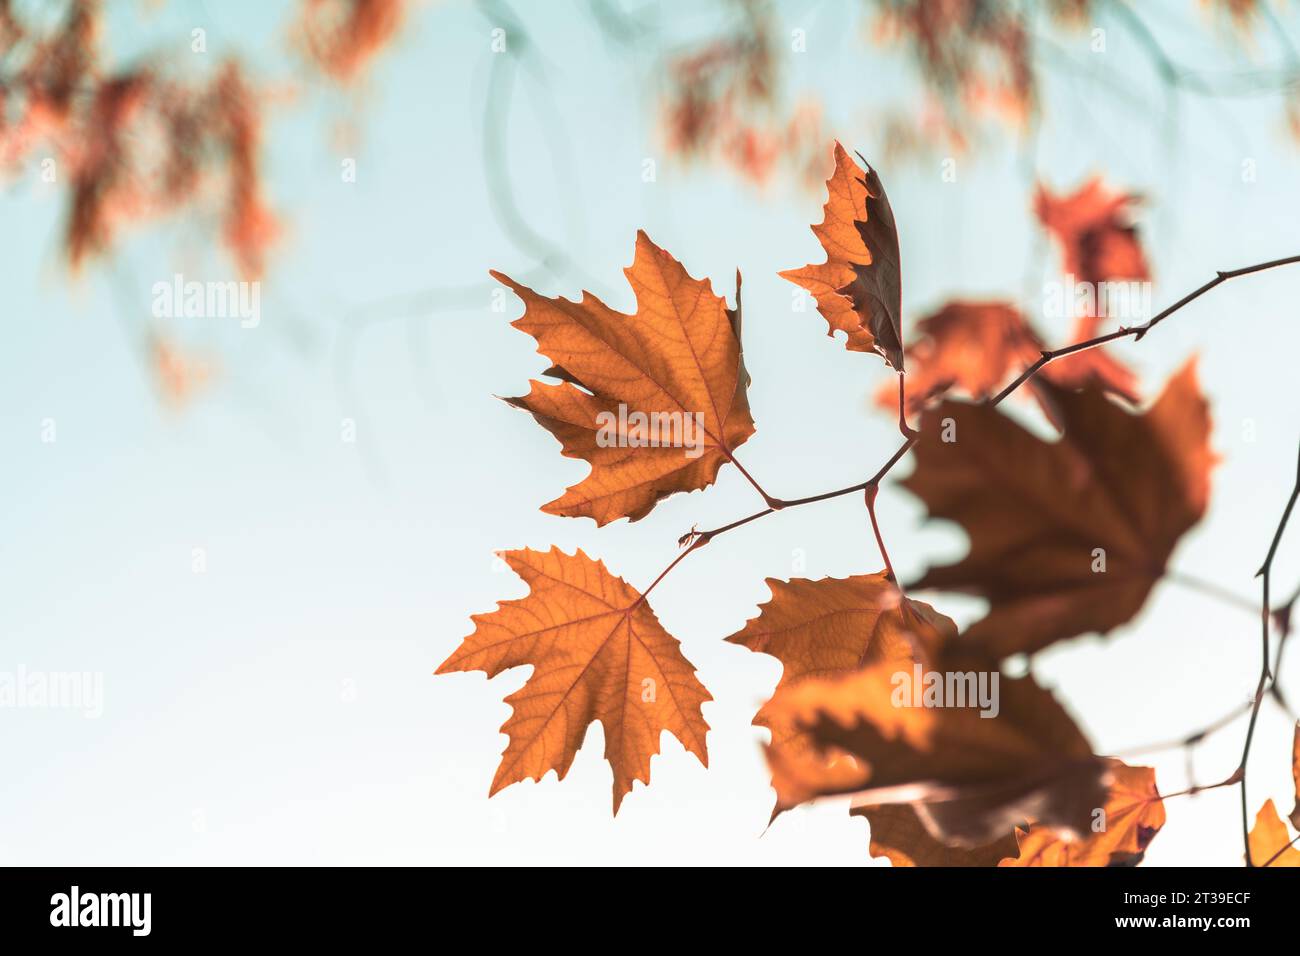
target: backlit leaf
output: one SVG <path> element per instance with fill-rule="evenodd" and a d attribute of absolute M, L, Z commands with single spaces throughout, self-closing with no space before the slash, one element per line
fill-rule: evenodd
<path fill-rule="evenodd" d="M 496 611 L 473 616 L 477 628 L 438 669 L 437 673 L 481 670 L 491 677 L 513 667 L 532 665 L 533 673 L 522 688 L 505 699 L 514 711 L 501 730 L 510 738 L 489 793 L 524 779 L 540 780 L 551 769 L 564 778 L 592 722 L 600 721 L 604 730 L 605 755 L 614 773 L 613 802 L 615 813 L 636 779 L 649 783 L 650 758 L 659 751 L 660 736 L 666 729 L 707 766 L 705 738 L 708 729 L 701 712 L 702 703 L 711 699 L 688 660 L 637 591 L 580 550 L 571 556 L 555 548 L 546 553 L 527 549 L 503 552 L 501 556 L 531 587 L 526 598 L 500 602 Z"/>
<path fill-rule="evenodd" d="M 636 520 L 646 515 L 663 496 L 707 487 L 735 448 L 755 432 L 747 401 L 739 335 L 739 311 L 729 310 L 707 281 L 691 278 L 680 264 L 639 231 L 633 265 L 625 271 L 639 306 L 634 316 L 616 312 L 588 292 L 579 302 L 542 296 L 498 272 L 491 274 L 525 300 L 525 313 L 513 325 L 534 337 L 553 365 L 547 372 L 557 383 L 534 382 L 528 395 L 508 400 L 526 410 L 561 441 L 564 455 L 589 461 L 591 474 L 541 510 L 558 515 L 592 517 L 600 526 L 623 516 Z"/>
<path fill-rule="evenodd" d="M 853 351 L 876 351 L 883 355 L 888 363 L 900 372 L 904 366 L 901 325 L 901 274 L 897 229 L 890 204 L 875 170 L 862 170 L 837 141 L 835 148 L 835 169 L 827 184 L 828 195 L 822 223 L 811 227 L 827 253 L 827 262 L 785 271 L 780 274 L 813 294 L 820 313 L 830 325 L 830 335 L 837 331 L 846 332 L 846 348 Z"/>

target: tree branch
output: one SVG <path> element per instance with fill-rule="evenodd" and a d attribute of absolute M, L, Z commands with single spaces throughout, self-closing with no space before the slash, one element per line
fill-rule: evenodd
<path fill-rule="evenodd" d="M 1300 254 L 1256 264 L 1233 270 L 1216 272 L 1216 277 L 1189 293 L 1141 325 L 1122 329 L 1062 348 L 1043 352 L 1040 357 L 1009 385 L 990 400 L 988 404 L 997 405 L 1051 362 L 1063 357 L 1096 348 L 1115 340 L 1130 336 L 1139 341 L 1158 324 L 1194 300 L 1227 280 L 1290 264 L 1300 263 Z M 720 535 L 778 511 L 827 500 L 874 488 L 919 440 L 920 432 L 913 432 L 893 454 L 871 477 L 854 485 L 793 500 L 773 499 L 763 493 L 770 507 L 719 527 L 701 532 L 693 529 L 680 537 L 678 543 L 687 550 L 675 558 L 650 586 L 657 585 L 686 555 L 702 547 Z"/>
<path fill-rule="evenodd" d="M 1278 524 L 1264 561 L 1256 576 L 1262 578 L 1261 624 L 1262 628 L 1262 659 L 1261 670 L 1252 704 L 1251 715 L 1239 768 L 1241 787 L 1242 830 L 1247 867 L 1254 867 L 1249 842 L 1249 814 L 1246 781 L 1246 768 L 1259 712 L 1267 684 L 1271 677 L 1269 643 L 1272 617 L 1270 599 L 1270 583 L 1272 564 L 1291 514 L 1300 495 L 1300 450 L 1297 456 L 1297 471 L 1295 484 Z"/>
<path fill-rule="evenodd" d="M 998 404 L 1047 365 L 1058 359 L 1089 350 L 1130 335 L 1138 342 L 1154 327 L 1175 312 L 1227 280 L 1284 265 L 1300 262 L 1300 256 L 1292 256 L 1233 270 L 1216 272 L 1216 277 L 1185 296 L 1141 325 L 1117 330 L 1067 347 L 1043 352 L 1038 360 L 990 401 L 993 406 Z"/>

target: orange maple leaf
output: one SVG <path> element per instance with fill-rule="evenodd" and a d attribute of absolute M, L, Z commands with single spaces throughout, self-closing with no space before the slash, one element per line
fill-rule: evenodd
<path fill-rule="evenodd" d="M 531 587 L 526 598 L 500 602 L 496 611 L 473 616 L 476 629 L 435 673 L 483 670 L 490 678 L 512 667 L 531 665 L 534 671 L 523 688 L 506 698 L 514 712 L 501 729 L 510 739 L 490 789 L 490 795 L 517 781 L 542 778 L 551 769 L 564 778 L 593 720 L 602 722 L 606 757 L 613 770 L 613 804 L 615 813 L 636 779 L 649 783 L 651 757 L 659 752 L 660 734 L 667 729 L 707 767 L 706 732 L 700 705 L 713 698 L 695 676 L 694 669 L 638 591 L 579 550 L 571 556 L 553 547 L 548 553 L 526 549 L 503 552 L 501 556 Z"/>
<path fill-rule="evenodd" d="M 1065 431 L 1058 442 L 1043 441 L 992 406 L 946 401 L 924 416 L 915 472 L 902 483 L 925 502 L 931 515 L 960 522 L 970 536 L 970 552 L 961 562 L 928 570 L 915 587 L 964 591 L 988 598 L 989 613 L 962 636 L 996 658 L 1035 651 L 1055 641 L 1089 632 L 1105 633 L 1131 619 L 1144 604 L 1181 536 L 1201 519 L 1209 498 L 1209 471 L 1216 458 L 1207 446 L 1211 420 L 1191 362 L 1169 382 L 1159 399 L 1143 414 L 1131 414 L 1094 389 L 1074 393 L 1056 389 L 1049 394 Z"/>
<path fill-rule="evenodd" d="M 845 347 L 851 351 L 878 352 L 898 371 L 904 370 L 901 325 L 901 276 L 897 229 L 890 204 L 875 169 L 868 168 L 864 173 L 837 141 L 834 148 L 835 168 L 827 184 L 828 195 L 822 223 L 811 227 L 827 254 L 827 261 L 779 273 L 814 294 L 818 309 L 830 326 L 829 336 L 840 330 L 846 333 Z"/>
<path fill-rule="evenodd" d="M 1129 208 L 1140 201 L 1139 195 L 1113 193 L 1099 177 L 1094 177 L 1069 196 L 1056 196 L 1040 184 L 1035 197 L 1035 211 L 1041 223 L 1058 241 L 1062 248 L 1064 271 L 1083 281 L 1093 283 L 1121 280 L 1145 280 L 1150 278 L 1149 266 L 1137 237 L 1137 230 L 1128 220 Z"/>
<path fill-rule="evenodd" d="M 1143 859 L 1146 848 L 1165 823 L 1166 815 L 1162 799 L 1156 786 L 1154 769 L 1146 767 L 1130 767 L 1117 760 L 1110 760 L 1108 771 L 1110 779 L 1106 800 L 1085 839 L 1075 840 L 1048 827 L 1039 825 L 1017 830 L 1018 855 L 1000 862 L 1000 866 L 1023 867 L 1090 867 L 1135 866 Z"/>
<path fill-rule="evenodd" d="M 637 298 L 636 315 L 618 313 L 587 292 L 580 302 L 542 296 L 494 270 L 491 274 L 525 300 L 525 314 L 512 324 L 536 338 L 539 351 L 555 364 L 544 373 L 559 380 L 557 384 L 533 381 L 530 394 L 507 401 L 528 411 L 561 441 L 564 455 L 589 461 L 591 474 L 541 509 L 555 515 L 592 517 L 600 526 L 624 516 L 637 521 L 667 494 L 702 489 L 713 482 L 720 467 L 754 431 L 746 394 L 748 380 L 741 357 L 739 283 L 737 276 L 737 309 L 729 310 L 707 280 L 692 279 L 678 261 L 638 231 L 634 263 L 625 272 Z"/>
<path fill-rule="evenodd" d="M 870 840 L 869 851 L 872 857 L 887 857 L 894 867 L 992 867 L 1017 853 L 1016 835 L 1010 831 L 994 842 L 970 848 L 949 845 L 936 839 L 930 832 L 913 806 L 901 805 L 860 806 L 851 809 L 851 815 L 864 817 L 870 823 Z"/>
<path fill-rule="evenodd" d="M 1297 850 L 1285 824 L 1279 814 L 1271 798 L 1263 804 L 1257 815 L 1255 823 L 1248 835 L 1248 840 L 1251 862 L 1256 866 L 1283 867 L 1287 868 L 1300 867 L 1300 850 Z"/>
<path fill-rule="evenodd" d="M 806 728 L 814 747 L 787 748 L 774 741 L 766 750 L 781 810 L 825 795 L 852 794 L 857 805 L 912 803 L 932 836 L 947 844 L 972 848 L 998 840 L 1027 818 L 1083 833 L 1104 796 L 1104 764 L 1093 755 L 1085 738 L 1051 694 L 1027 678 L 1012 678 L 995 670 L 985 656 L 968 654 L 952 644 L 938 657 L 909 667 L 886 661 L 843 676 L 804 680 L 775 695 L 769 706 L 770 720 Z M 907 687 L 914 669 L 937 676 L 941 685 L 970 687 L 966 675 L 992 689 L 997 711 L 991 714 L 977 706 L 930 706 L 898 691 Z"/>

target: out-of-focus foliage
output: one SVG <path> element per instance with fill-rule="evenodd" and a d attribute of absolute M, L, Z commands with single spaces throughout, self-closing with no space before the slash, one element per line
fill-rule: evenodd
<path fill-rule="evenodd" d="M 125 226 L 186 212 L 214 218 L 216 235 L 245 278 L 260 276 L 281 226 L 264 192 L 261 163 L 266 85 L 258 83 L 237 56 L 230 56 L 205 71 L 157 55 L 124 65 L 114 62 L 104 35 L 106 8 L 97 0 L 68 0 L 60 18 L 36 17 L 9 0 L 0 0 L 0 175 L 16 175 L 36 160 L 49 181 L 66 184 L 68 193 L 63 242 L 66 261 L 74 269 L 111 249 Z M 337 80 L 353 80 L 398 30 L 404 5 L 400 0 L 306 0 L 292 34 L 304 44 L 315 67 Z"/>

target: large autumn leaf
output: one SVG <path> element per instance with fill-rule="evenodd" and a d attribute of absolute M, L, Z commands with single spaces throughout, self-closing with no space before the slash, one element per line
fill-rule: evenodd
<path fill-rule="evenodd" d="M 834 148 L 835 169 L 827 183 L 828 194 L 822 223 L 811 227 L 827 254 L 827 261 L 779 273 L 812 293 L 819 311 L 829 324 L 829 334 L 845 331 L 847 350 L 879 353 L 899 372 L 904 368 L 901 326 L 901 275 L 897 228 L 887 196 L 876 172 L 869 168 L 864 172 L 837 141 Z"/>
<path fill-rule="evenodd" d="M 992 867 L 1017 853 L 1016 835 L 1009 831 L 993 842 L 970 848 L 949 845 L 936 839 L 927 828 L 915 808 L 908 804 L 854 807 L 850 815 L 865 817 L 871 826 L 869 851 L 872 856 L 888 858 L 894 867 Z"/>
<path fill-rule="evenodd" d="M 957 300 L 915 323 L 919 337 L 905 350 L 909 369 L 906 414 L 910 417 L 929 403 L 931 399 L 952 390 L 978 400 L 990 397 L 1039 358 L 1046 345 L 1017 308 L 1006 302 Z M 1071 390 L 1093 385 L 1136 403 L 1136 378 L 1132 372 L 1099 347 L 1049 364 L 1039 374 L 1046 380 Z M 881 386 L 875 398 L 881 408 L 894 409 L 897 404 L 897 387 L 892 381 Z"/>
<path fill-rule="evenodd" d="M 903 484 L 925 502 L 931 515 L 957 521 L 970 537 L 970 552 L 958 563 L 928 570 L 916 586 L 969 592 L 989 599 L 989 613 L 962 637 L 998 657 L 1037 650 L 1057 640 L 1092 632 L 1105 633 L 1131 619 L 1143 605 L 1182 535 L 1202 517 L 1209 499 L 1209 471 L 1215 459 L 1208 445 L 1210 422 L 1207 404 L 1198 386 L 1193 362 L 1172 378 L 1160 397 L 1146 413 L 1131 414 L 1094 389 L 1073 393 L 1057 389 L 1050 393 L 1064 430 L 1058 441 L 1040 439 L 994 407 L 947 401 L 925 415 L 913 473 Z"/>
<path fill-rule="evenodd" d="M 1094 816 L 1090 831 L 1084 839 L 1073 839 L 1049 827 L 1037 824 L 1026 830 L 1017 830 L 1018 851 L 999 865 L 1018 867 L 1099 867 L 1136 866 L 1143 859 L 1147 846 L 1164 825 L 1166 817 L 1163 801 L 1156 787 L 1154 769 L 1146 767 L 1129 767 L 1116 759 L 1108 762 L 1108 783 L 1105 803 Z"/>
<path fill-rule="evenodd" d="M 769 705 L 770 720 L 808 730 L 811 747 L 786 748 L 775 742 L 766 749 L 780 808 L 784 809 L 825 795 L 852 794 L 857 805 L 912 803 L 932 836 L 949 845 L 972 847 L 997 841 L 1027 818 L 1083 833 L 1104 797 L 1104 767 L 1070 717 L 1048 693 L 1028 678 L 1012 678 L 991 668 L 987 659 L 950 646 L 938 658 L 909 666 L 887 661 L 839 677 L 805 680 L 777 693 Z M 915 694 L 932 678 L 948 689 L 940 707 Z M 982 708 L 975 698 L 979 690 L 991 691 L 992 708 Z"/>
<path fill-rule="evenodd" d="M 1293 844 L 1293 839 L 1275 806 L 1273 800 L 1269 798 L 1258 812 L 1255 823 L 1248 834 L 1251 862 L 1255 866 L 1283 867 L 1287 868 L 1300 867 L 1300 852 Z"/>
<path fill-rule="evenodd" d="M 666 632 L 640 593 L 580 550 L 571 556 L 553 547 L 548 553 L 526 549 L 503 552 L 502 557 L 531 588 L 526 598 L 501 602 L 495 611 L 473 616 L 477 628 L 438 669 L 437 673 L 483 670 L 490 678 L 512 667 L 530 665 L 534 671 L 522 688 L 505 699 L 514 712 L 501 729 L 510 738 L 489 794 L 524 779 L 540 779 L 551 769 L 564 778 L 593 720 L 602 722 L 606 758 L 614 771 L 613 802 L 615 813 L 636 779 L 648 783 L 651 757 L 658 753 L 661 733 L 667 729 L 707 766 L 705 738 L 708 730 L 700 705 L 711 699 L 675 640 Z"/>
<path fill-rule="evenodd" d="M 932 648 L 957 635 L 954 623 L 925 603 L 906 599 L 884 571 L 846 578 L 796 579 L 788 581 L 772 578 L 765 580 L 773 595 L 743 629 L 725 640 L 774 657 L 784 665 L 777 692 L 810 678 L 822 678 L 848 673 L 879 662 L 911 662 L 920 648 Z M 770 702 L 759 710 L 752 723 L 770 729 L 773 742 L 788 749 L 804 746 L 806 739 L 797 728 L 774 722 Z"/>
<path fill-rule="evenodd" d="M 556 383 L 532 382 L 529 394 L 507 401 L 528 411 L 561 441 L 564 456 L 584 459 L 592 466 L 589 475 L 542 509 L 555 515 L 592 517 L 600 526 L 624 516 L 637 521 L 667 494 L 702 489 L 713 482 L 720 467 L 755 430 L 747 400 L 739 334 L 739 310 L 729 310 L 707 280 L 692 279 L 679 262 L 638 231 L 633 265 L 624 271 L 636 295 L 636 314 L 620 314 L 586 291 L 579 302 L 543 296 L 494 270 L 492 276 L 512 289 L 526 303 L 524 315 L 512 324 L 537 339 L 539 349 L 554 365 L 546 372 Z"/>

